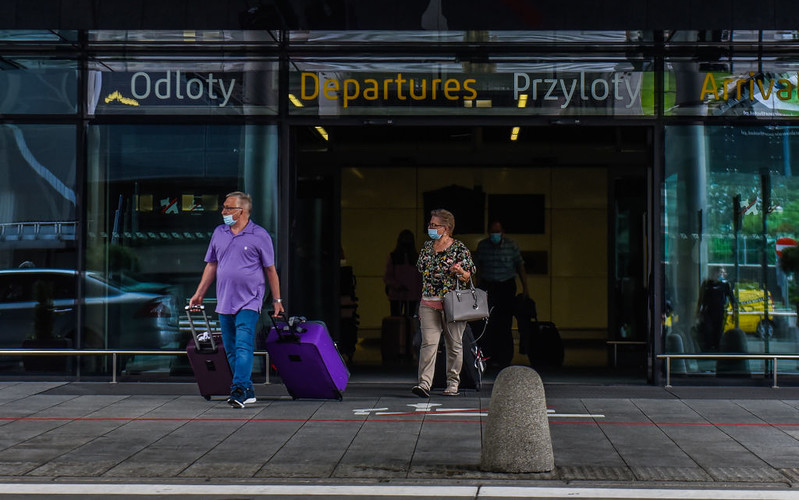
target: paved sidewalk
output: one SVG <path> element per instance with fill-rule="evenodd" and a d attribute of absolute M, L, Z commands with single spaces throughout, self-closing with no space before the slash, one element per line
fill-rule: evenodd
<path fill-rule="evenodd" d="M 204 401 L 193 383 L 0 382 L 0 482 L 34 481 L 232 483 L 251 484 L 304 482 L 347 483 L 454 484 L 458 483 L 560 485 L 593 485 L 725 487 L 799 488 L 799 388 L 748 388 L 619 386 L 546 384 L 556 470 L 541 474 L 498 474 L 479 471 L 481 443 L 491 387 L 452 398 L 435 393 L 429 401 L 415 397 L 409 390 L 414 380 L 382 379 L 354 377 L 342 401 L 291 401 L 280 383 L 257 386 L 258 402 L 243 409 L 232 409 L 222 400 Z"/>

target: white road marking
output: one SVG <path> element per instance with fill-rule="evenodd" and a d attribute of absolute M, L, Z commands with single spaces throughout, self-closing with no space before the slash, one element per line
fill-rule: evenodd
<path fill-rule="evenodd" d="M 798 492 L 785 489 L 738 490 L 732 489 L 699 489 L 564 487 L 449 486 L 417 485 L 254 485 L 236 484 L 214 485 L 170 484 L 127 484 L 8 483 L 0 485 L 0 495 L 103 495 L 150 496 L 154 495 L 199 496 L 222 495 L 226 497 L 239 496 L 310 496 L 383 497 L 415 497 L 500 498 L 534 498 L 635 499 L 680 500 L 684 499 L 713 500 L 796 500 Z"/>
<path fill-rule="evenodd" d="M 484 417 L 488 415 L 487 411 L 480 411 L 479 409 L 463 408 L 444 408 L 442 404 L 436 403 L 415 403 L 405 405 L 414 409 L 414 412 L 423 413 L 432 416 L 457 416 Z M 409 415 L 409 412 L 389 412 L 387 408 L 360 408 L 353 410 L 355 416 L 363 416 L 368 415 L 373 411 L 375 416 L 386 416 Z M 570 413 L 558 414 L 555 409 L 546 409 L 548 418 L 605 418 L 605 414 L 584 414 Z"/>
<path fill-rule="evenodd" d="M 406 406 L 410 407 L 415 408 L 415 411 L 429 411 L 433 409 L 442 405 L 438 403 L 417 403 L 413 404 L 407 404 Z"/>
<path fill-rule="evenodd" d="M 605 418 L 605 414 L 560 414 L 554 413 L 552 414 L 548 414 L 548 417 L 553 418 L 551 417 L 574 418 Z"/>
<path fill-rule="evenodd" d="M 389 409 L 387 408 L 363 408 L 361 409 L 353 409 L 353 414 L 356 416 L 362 416 L 369 415 L 371 411 L 372 412 L 376 412 L 385 411 Z"/>

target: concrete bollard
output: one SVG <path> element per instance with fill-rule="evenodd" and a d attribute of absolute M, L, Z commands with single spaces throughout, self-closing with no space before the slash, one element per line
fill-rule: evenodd
<path fill-rule="evenodd" d="M 517 365 L 508 367 L 499 373 L 494 383 L 482 448 L 481 469 L 490 472 L 507 472 L 512 473 L 535 472 L 547 472 L 554 469 L 554 459 L 543 384 L 537 372 L 530 367 Z"/>

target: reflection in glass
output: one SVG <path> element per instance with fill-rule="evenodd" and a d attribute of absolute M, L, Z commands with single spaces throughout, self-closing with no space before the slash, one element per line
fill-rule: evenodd
<path fill-rule="evenodd" d="M 17 42 L 63 42 L 70 43 L 78 40 L 77 31 L 61 30 L 0 30 L 0 41 Z"/>
<path fill-rule="evenodd" d="M 64 266 L 70 269 L 75 269 L 77 203 L 75 159 L 76 138 L 74 126 L 38 125 L 20 125 L 8 123 L 0 125 L 0 268 L 14 268 L 27 261 L 37 267 Z"/>
<path fill-rule="evenodd" d="M 0 61 L 0 114 L 73 114 L 77 112 L 77 63 L 73 61 L 4 57 Z"/>
<path fill-rule="evenodd" d="M 799 152 L 799 129 L 792 127 L 730 127 L 670 126 L 666 135 L 666 176 L 664 186 L 664 249 L 666 350 L 670 352 L 703 353 L 799 353 L 799 333 L 796 326 L 796 301 L 795 277 L 784 272 L 779 264 L 776 240 L 799 236 L 799 180 L 794 176 L 791 161 Z M 768 362 L 753 360 L 690 360 L 677 366 L 685 372 L 735 376 L 767 375 L 771 369 Z M 780 371 L 796 372 L 796 364 L 780 363 Z"/>
<path fill-rule="evenodd" d="M 183 349 L 189 332 L 178 327 L 179 313 L 199 281 L 210 236 L 215 227 L 222 223 L 220 212 L 224 196 L 231 191 L 242 190 L 254 196 L 253 220 L 268 229 L 277 242 L 276 129 L 272 126 L 145 125 L 139 126 L 108 125 L 91 127 L 89 150 L 107 152 L 90 160 L 88 180 L 86 268 L 101 276 L 124 294 L 153 294 L 158 297 L 138 312 L 151 323 L 140 323 L 139 332 L 126 326 L 130 321 L 108 309 L 87 310 L 87 322 L 103 323 L 101 344 L 108 348 L 137 349 Z M 124 361 L 126 373 L 157 370 L 185 371 L 189 368 L 183 361 L 166 356 L 150 358 L 139 356 Z M 127 332 L 116 339 L 110 334 L 118 329 Z M 112 302 L 109 293 L 103 290 L 107 304 Z M 213 300 L 213 286 L 208 295 Z"/>
<path fill-rule="evenodd" d="M 153 42 L 168 42 L 184 44 L 201 44 L 230 43 L 252 42 L 277 44 L 278 34 L 272 31 L 262 30 L 239 31 L 235 30 L 93 30 L 88 32 L 89 42 L 112 42 L 128 44 L 137 44 Z"/>
<path fill-rule="evenodd" d="M 288 34 L 291 43 L 310 43 L 314 44 L 333 43 L 339 44 L 358 43 L 455 43 L 466 41 L 475 41 L 495 43 L 541 43 L 588 44 L 638 42 L 642 35 L 638 32 L 618 31 L 515 31 L 511 30 L 501 31 L 444 31 L 430 30 L 418 31 L 358 30 L 336 31 L 312 30 L 314 31 L 293 31 Z M 479 33 L 480 37 L 475 37 L 475 33 Z"/>

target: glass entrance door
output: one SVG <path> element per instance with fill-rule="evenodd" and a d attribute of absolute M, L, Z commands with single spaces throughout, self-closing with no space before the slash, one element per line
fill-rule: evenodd
<path fill-rule="evenodd" d="M 611 241 L 610 280 L 609 342 L 610 362 L 613 368 L 630 371 L 635 374 L 645 375 L 648 332 L 647 321 L 646 258 L 646 206 L 647 180 L 645 173 L 611 176 L 611 203 L 613 208 L 610 232 Z"/>

